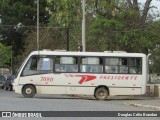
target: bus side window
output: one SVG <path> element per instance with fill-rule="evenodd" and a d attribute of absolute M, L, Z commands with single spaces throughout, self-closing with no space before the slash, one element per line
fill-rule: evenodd
<path fill-rule="evenodd" d="M 102 58 L 96 57 L 82 57 L 80 60 L 80 70 L 81 72 L 92 73 L 102 73 L 103 71 L 103 62 Z"/>
<path fill-rule="evenodd" d="M 78 72 L 78 65 L 72 64 L 68 64 L 70 65 L 66 65 L 66 70 L 65 68 L 66 72 Z"/>
<path fill-rule="evenodd" d="M 84 65 L 81 65 L 81 72 L 86 72 L 86 67 L 88 66 Z"/>
<path fill-rule="evenodd" d="M 55 71 L 58 72 L 65 72 L 65 68 L 64 65 L 60 64 L 55 64 Z"/>
<path fill-rule="evenodd" d="M 130 58 L 130 68 L 129 72 L 132 74 L 141 74 L 142 72 L 142 59 L 140 58 Z"/>
<path fill-rule="evenodd" d="M 55 71 L 58 72 L 71 72 L 69 73 L 74 72 L 78 72 L 78 58 L 76 57 L 70 57 L 66 56 L 68 57 L 61 56 L 57 56 L 55 60 L 56 60 L 55 63 Z"/>
<path fill-rule="evenodd" d="M 128 58 L 119 58 L 119 73 L 122 73 L 125 74 L 123 73 L 128 74 Z"/>
<path fill-rule="evenodd" d="M 112 74 L 117 73 L 118 73 L 118 63 L 119 59 L 118 58 L 114 58 L 110 57 L 108 58 L 106 58 L 105 61 L 105 72 L 110 74 L 114 73 Z"/>
<path fill-rule="evenodd" d="M 49 73 L 53 71 L 53 60 L 54 59 L 50 58 L 44 57 L 46 58 L 41 58 L 39 59 L 37 69 L 42 73 Z"/>

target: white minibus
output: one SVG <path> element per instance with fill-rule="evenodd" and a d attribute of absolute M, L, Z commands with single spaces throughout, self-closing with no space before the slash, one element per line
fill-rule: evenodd
<path fill-rule="evenodd" d="M 146 90 L 146 85 L 148 80 L 147 73 L 148 66 L 147 58 L 145 54 L 139 53 L 117 53 L 95 52 L 76 52 L 54 51 L 33 51 L 25 60 L 18 71 L 16 77 L 13 84 L 14 86 L 15 93 L 23 94 L 24 97 L 32 97 L 36 94 L 46 94 L 79 95 L 90 95 L 94 96 L 97 100 L 105 100 L 108 96 L 117 95 L 140 95 L 145 94 Z"/>

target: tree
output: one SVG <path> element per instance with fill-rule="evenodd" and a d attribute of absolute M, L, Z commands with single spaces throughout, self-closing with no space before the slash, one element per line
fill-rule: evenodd
<path fill-rule="evenodd" d="M 10 67 L 11 61 L 10 62 L 11 58 L 11 50 L 12 50 L 11 46 L 5 47 L 7 46 L 5 46 L 0 43 L 0 66 L 5 66 Z"/>
<path fill-rule="evenodd" d="M 3 40 L 0 42 L 7 46 L 12 46 L 13 48 L 15 59 L 17 55 L 23 54 L 25 43 L 26 42 L 24 38 L 27 37 L 31 30 L 36 28 L 37 20 L 36 21 L 37 11 L 36 12 L 37 8 L 36 0 L 1 0 L 0 3 L 0 13 L 2 22 L 0 25 L 0 40 Z M 40 26 L 46 26 L 48 23 L 49 13 L 50 12 L 46 11 L 47 4 L 47 0 L 40 0 Z"/>
<path fill-rule="evenodd" d="M 148 54 L 148 50 L 152 51 L 159 42 L 158 26 L 153 24 L 152 14 L 149 14 L 151 0 L 146 0 L 143 10 L 140 6 L 141 5 L 138 0 L 98 0 L 86 0 L 86 34 L 87 42 L 86 40 L 87 51 L 104 51 L 109 50 L 113 51 L 116 50 L 124 50 L 128 52 L 142 52 Z M 81 0 L 44 0 L 40 2 L 40 49 L 46 48 L 55 49 L 66 49 L 66 42 L 68 29 L 69 27 L 70 41 L 70 50 L 77 50 L 78 41 L 81 41 L 81 29 L 82 15 Z M 0 5 L 2 6 L 1 12 L 2 18 L 2 26 L 0 26 L 0 39 L 5 41 L 4 45 L 12 45 L 16 55 L 21 55 L 25 50 L 26 54 L 32 50 L 36 50 L 36 26 L 36 0 L 7 0 L 3 1 L 0 1 Z M 141 44 L 141 47 L 137 46 Z"/>
<path fill-rule="evenodd" d="M 22 49 L 23 49 L 23 37 L 25 37 L 27 31 L 36 27 L 37 22 L 36 17 L 37 16 L 36 9 L 37 11 L 36 1 L 34 0 L 5 0 L 1 1 L 0 2 L 1 9 L 0 13 L 2 21 L 1 29 L 0 33 L 2 37 L 1 39 L 6 40 L 5 45 L 14 45 L 14 44 L 15 39 L 20 39 L 19 40 L 20 43 L 21 41 L 21 45 L 17 46 Z M 47 10 L 46 12 L 47 0 L 42 0 L 44 1 L 40 1 L 40 25 L 43 26 L 47 25 L 49 16 L 49 12 Z M 15 38 L 14 34 L 17 37 Z M 16 45 L 15 47 L 17 47 Z"/>
<path fill-rule="evenodd" d="M 150 4 L 152 0 L 146 0 L 145 5 L 141 13 L 141 10 L 139 6 L 138 0 L 134 0 L 132 3 L 131 0 L 128 0 L 124 2 L 116 1 L 104 1 L 100 3 L 98 0 L 95 0 L 94 9 L 96 9 L 96 15 L 97 15 L 93 23 L 90 27 L 90 35 L 92 39 L 95 35 L 95 39 L 100 38 L 100 40 L 97 40 L 97 44 L 98 43 L 102 41 L 104 42 L 102 43 L 107 45 L 103 45 L 102 50 L 106 49 L 109 50 L 124 50 L 128 52 L 142 52 L 148 54 L 148 49 L 152 49 L 155 44 L 156 40 L 151 38 L 151 36 L 157 36 L 158 38 L 158 34 L 154 34 L 153 32 L 154 28 L 151 27 L 151 23 L 154 21 L 148 21 L 148 12 L 150 8 Z M 110 6 L 108 9 L 104 9 L 109 5 Z M 103 40 L 101 36 L 106 36 Z M 136 45 L 141 45 L 141 47 L 140 47 Z M 106 2 L 106 4 L 103 3 Z M 103 6 L 106 5 L 106 7 Z M 92 41 L 91 39 L 90 42 Z M 106 46 L 111 46 L 109 47 Z"/>
<path fill-rule="evenodd" d="M 69 35 L 70 43 L 69 41 L 70 46 L 70 50 L 77 50 L 77 45 L 79 40 L 81 40 L 81 22 L 82 18 L 81 9 L 81 0 L 50 0 L 49 5 L 49 9 L 51 12 L 52 13 L 50 18 L 49 21 L 49 27 L 56 27 L 58 31 L 63 29 L 63 30 L 65 29 L 67 35 L 67 29 L 69 29 Z M 62 38 L 62 40 L 60 44 L 65 44 L 63 40 L 66 35 L 62 36 L 57 36 L 61 38 Z M 59 35 L 59 33 L 56 34 Z M 61 35 L 63 35 L 62 33 Z M 65 49 L 64 47 L 63 49 Z"/>
<path fill-rule="evenodd" d="M 149 36 L 153 36 L 152 28 L 150 26 L 152 21 L 148 21 L 148 15 L 149 9 L 151 9 L 150 4 L 152 0 L 146 0 L 145 4 L 143 9 L 141 9 L 140 4 L 138 0 L 132 0 L 134 1 L 128 0 L 123 1 L 117 0 L 91 0 L 86 2 L 86 20 L 87 26 L 86 24 L 87 50 L 89 51 L 93 51 L 116 50 L 124 50 L 128 52 L 142 52 L 148 54 L 148 49 L 151 49 L 153 46 L 153 40 L 148 40 Z M 70 32 L 73 37 L 70 38 L 70 40 L 77 44 L 80 39 L 81 41 L 81 23 L 82 17 L 81 2 L 80 0 L 68 1 L 64 0 L 60 1 L 56 0 L 50 0 L 50 9 L 52 13 L 50 20 L 50 26 L 69 27 L 71 31 L 73 27 L 79 28 L 74 30 L 74 34 Z M 142 44 L 142 47 L 137 47 L 137 44 Z M 74 45 L 76 44 L 72 44 L 72 49 Z M 95 44 L 97 47 L 93 47 Z"/>

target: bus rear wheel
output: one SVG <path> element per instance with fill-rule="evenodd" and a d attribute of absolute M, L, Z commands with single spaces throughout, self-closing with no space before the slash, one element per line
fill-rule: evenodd
<path fill-rule="evenodd" d="M 27 85 L 22 88 L 22 92 L 23 96 L 27 98 L 31 98 L 35 95 L 36 91 L 34 86 L 32 85 Z"/>
<path fill-rule="evenodd" d="M 108 95 L 108 90 L 104 87 L 99 87 L 101 88 L 97 88 L 95 92 L 95 95 L 94 95 L 97 100 L 102 100 L 102 101 L 107 99 Z"/>

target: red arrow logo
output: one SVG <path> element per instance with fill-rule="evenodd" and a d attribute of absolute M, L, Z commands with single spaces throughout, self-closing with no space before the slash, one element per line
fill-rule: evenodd
<path fill-rule="evenodd" d="M 97 76 L 89 75 L 74 75 L 77 77 L 81 77 L 81 80 L 79 82 L 81 85 L 83 82 L 87 82 L 95 79 L 96 77 Z"/>

